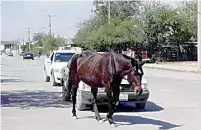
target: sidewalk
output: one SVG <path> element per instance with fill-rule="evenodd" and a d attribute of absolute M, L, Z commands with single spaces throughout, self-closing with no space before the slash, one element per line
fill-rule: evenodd
<path fill-rule="evenodd" d="M 201 70 L 198 70 L 197 66 L 197 62 L 163 62 L 165 63 L 154 64 L 146 63 L 144 66 L 144 68 L 148 68 L 159 69 L 170 70 L 174 71 L 187 72 L 200 73 L 201 75 Z"/>

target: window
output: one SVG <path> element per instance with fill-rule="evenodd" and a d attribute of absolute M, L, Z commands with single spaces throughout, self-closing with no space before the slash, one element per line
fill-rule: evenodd
<path fill-rule="evenodd" d="M 56 53 L 55 56 L 54 62 L 69 62 L 69 61 L 74 54 L 75 53 Z"/>

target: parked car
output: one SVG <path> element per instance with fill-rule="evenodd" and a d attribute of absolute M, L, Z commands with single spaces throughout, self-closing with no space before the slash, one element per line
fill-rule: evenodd
<path fill-rule="evenodd" d="M 23 55 L 23 60 L 26 59 L 30 59 L 34 60 L 34 54 L 31 52 L 25 52 Z"/>
<path fill-rule="evenodd" d="M 8 56 L 12 56 L 13 58 L 13 53 L 12 52 L 8 52 L 7 55 Z"/>
<path fill-rule="evenodd" d="M 23 50 L 20 54 L 20 56 L 23 56 L 24 54 Z"/>
<path fill-rule="evenodd" d="M 143 93 L 139 96 L 137 97 L 134 92 L 134 88 L 129 84 L 126 78 L 128 77 L 126 75 L 122 80 L 120 87 L 120 94 L 119 98 L 120 102 L 124 102 L 131 101 L 135 102 L 135 105 L 137 109 L 144 109 L 150 93 L 147 85 L 147 80 L 144 78 L 142 78 L 142 83 Z M 92 105 L 92 97 L 91 90 L 90 86 L 86 84 L 82 81 L 80 81 L 79 86 L 77 92 L 77 103 L 76 105 L 78 110 L 86 110 L 88 105 L 89 106 Z M 69 89 L 69 84 L 71 80 L 70 81 L 69 74 L 69 70 L 67 66 L 64 66 L 61 70 L 61 80 L 63 85 L 62 88 L 62 97 L 64 101 L 69 101 L 71 97 L 71 93 Z M 107 97 L 105 92 L 105 88 L 98 88 L 97 100 L 97 104 L 100 105 L 106 105 L 107 103 Z M 70 65 L 70 60 L 69 63 Z"/>
<path fill-rule="evenodd" d="M 48 82 L 50 81 L 53 87 L 54 86 L 55 86 L 59 84 L 62 84 L 61 80 L 61 76 L 60 72 L 62 68 L 62 67 L 67 66 L 67 64 L 72 56 L 76 53 L 78 52 L 74 50 L 54 50 L 50 55 L 50 56 L 45 58 L 44 69 L 45 77 L 45 81 Z"/>

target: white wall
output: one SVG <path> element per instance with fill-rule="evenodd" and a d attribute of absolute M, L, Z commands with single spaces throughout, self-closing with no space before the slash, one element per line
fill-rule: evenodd
<path fill-rule="evenodd" d="M 4 44 L 2 45 L 1 43 L 0 49 L 1 51 L 4 50 Z"/>

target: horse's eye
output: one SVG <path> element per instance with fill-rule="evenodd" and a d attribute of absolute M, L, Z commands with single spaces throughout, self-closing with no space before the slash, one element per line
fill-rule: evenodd
<path fill-rule="evenodd" d="M 132 72 L 131 70 L 131 75 L 134 75 L 135 73 L 134 69 Z"/>

